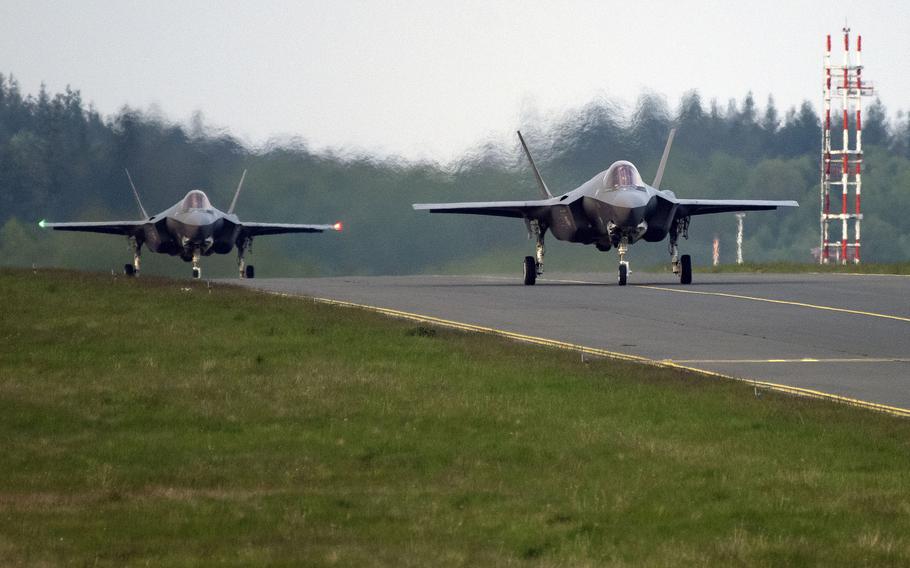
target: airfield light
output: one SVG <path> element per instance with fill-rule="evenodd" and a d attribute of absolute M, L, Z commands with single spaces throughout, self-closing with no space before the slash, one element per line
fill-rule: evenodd
<path fill-rule="evenodd" d="M 334 230 L 338 231 L 342 231 L 343 229 L 343 225 L 341 221 L 337 222 L 333 225 Z"/>

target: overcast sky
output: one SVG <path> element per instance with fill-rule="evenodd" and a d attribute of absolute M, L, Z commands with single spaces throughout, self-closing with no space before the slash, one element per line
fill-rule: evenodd
<path fill-rule="evenodd" d="M 24 92 L 36 92 L 43 81 L 53 93 L 70 84 L 106 116 L 126 104 L 144 109 L 157 108 L 170 119 L 185 122 L 199 110 L 210 124 L 226 128 L 248 143 L 259 144 L 274 136 L 298 136 L 314 148 L 349 148 L 408 157 L 447 160 L 484 141 L 508 139 L 517 127 L 538 125 L 602 96 L 631 105 L 643 90 L 662 94 L 673 108 L 683 93 L 696 88 L 705 99 L 740 99 L 751 89 L 761 107 L 772 93 L 781 110 L 807 99 L 817 106 L 820 101 L 824 34 L 839 34 L 845 17 L 854 31 L 863 34 L 865 77 L 873 82 L 890 113 L 910 109 L 910 2 L 886 1 L 628 1 L 558 2 L 510 1 L 215 1 L 185 0 L 178 2 L 0 0 L 0 72 L 16 76 Z"/>

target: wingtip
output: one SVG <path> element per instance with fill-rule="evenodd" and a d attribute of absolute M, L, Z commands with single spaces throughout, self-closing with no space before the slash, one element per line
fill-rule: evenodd
<path fill-rule="evenodd" d="M 338 221 L 332 225 L 332 227 L 335 231 L 339 231 L 339 232 L 343 230 L 343 223 L 340 221 Z"/>
<path fill-rule="evenodd" d="M 45 219 L 43 219 L 38 222 L 38 226 L 43 229 L 44 228 L 46 227 L 46 223 L 47 224 Z"/>

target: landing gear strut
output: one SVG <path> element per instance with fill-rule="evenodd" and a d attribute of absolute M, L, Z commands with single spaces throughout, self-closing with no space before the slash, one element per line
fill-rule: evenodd
<path fill-rule="evenodd" d="M 536 240 L 536 257 L 528 256 L 524 258 L 523 268 L 525 285 L 535 285 L 537 276 L 543 275 L 543 265 L 545 252 L 544 237 L 546 229 L 541 227 L 537 220 L 528 220 L 527 223 L 529 233 L 529 237 L 533 236 Z"/>
<path fill-rule="evenodd" d="M 689 217 L 685 217 L 677 221 L 674 221 L 669 234 L 670 238 L 670 244 L 671 264 L 673 273 L 678 275 L 680 279 L 680 283 L 686 285 L 691 284 L 692 280 L 692 276 L 691 259 L 690 255 L 683 255 L 680 257 L 678 253 L 678 239 L 680 235 L 687 239 L 688 235 Z"/>
<path fill-rule="evenodd" d="M 139 276 L 138 275 L 140 268 L 140 263 L 141 243 L 134 237 L 129 237 L 129 245 L 133 255 L 133 264 L 124 264 L 124 274 L 129 277 Z"/>
<path fill-rule="evenodd" d="M 619 258 L 619 262 L 618 285 L 622 286 L 626 286 L 629 272 L 629 263 L 625 260 L 625 256 L 628 250 L 629 243 L 628 242 L 628 237 L 622 236 L 616 248 Z"/>
<path fill-rule="evenodd" d="M 193 267 L 192 270 L 192 277 L 195 279 L 201 279 L 201 268 L 199 265 L 200 255 L 200 251 L 197 249 L 193 251 L 192 260 Z"/>
<path fill-rule="evenodd" d="M 247 237 L 237 242 L 238 256 L 238 262 L 239 276 L 241 279 L 246 278 L 251 279 L 255 277 L 254 265 L 246 265 L 244 256 L 247 251 L 251 251 L 252 239 Z"/>

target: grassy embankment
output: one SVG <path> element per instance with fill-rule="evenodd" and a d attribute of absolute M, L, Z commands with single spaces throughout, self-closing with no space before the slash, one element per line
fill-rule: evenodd
<path fill-rule="evenodd" d="M 511 343 L 494 337 L 428 328 L 364 312 L 190 282 L 147 278 L 133 280 L 81 273 L 4 270 L 0 274 L 3 309 L 0 325 L 0 564 L 187 564 L 196 562 L 374 565 L 822 564 L 909 563 L 910 555 L 910 421 L 841 405 L 766 394 L 757 400 L 748 385 L 707 379 L 677 371 L 606 361 L 581 361 L 577 354 Z"/>

